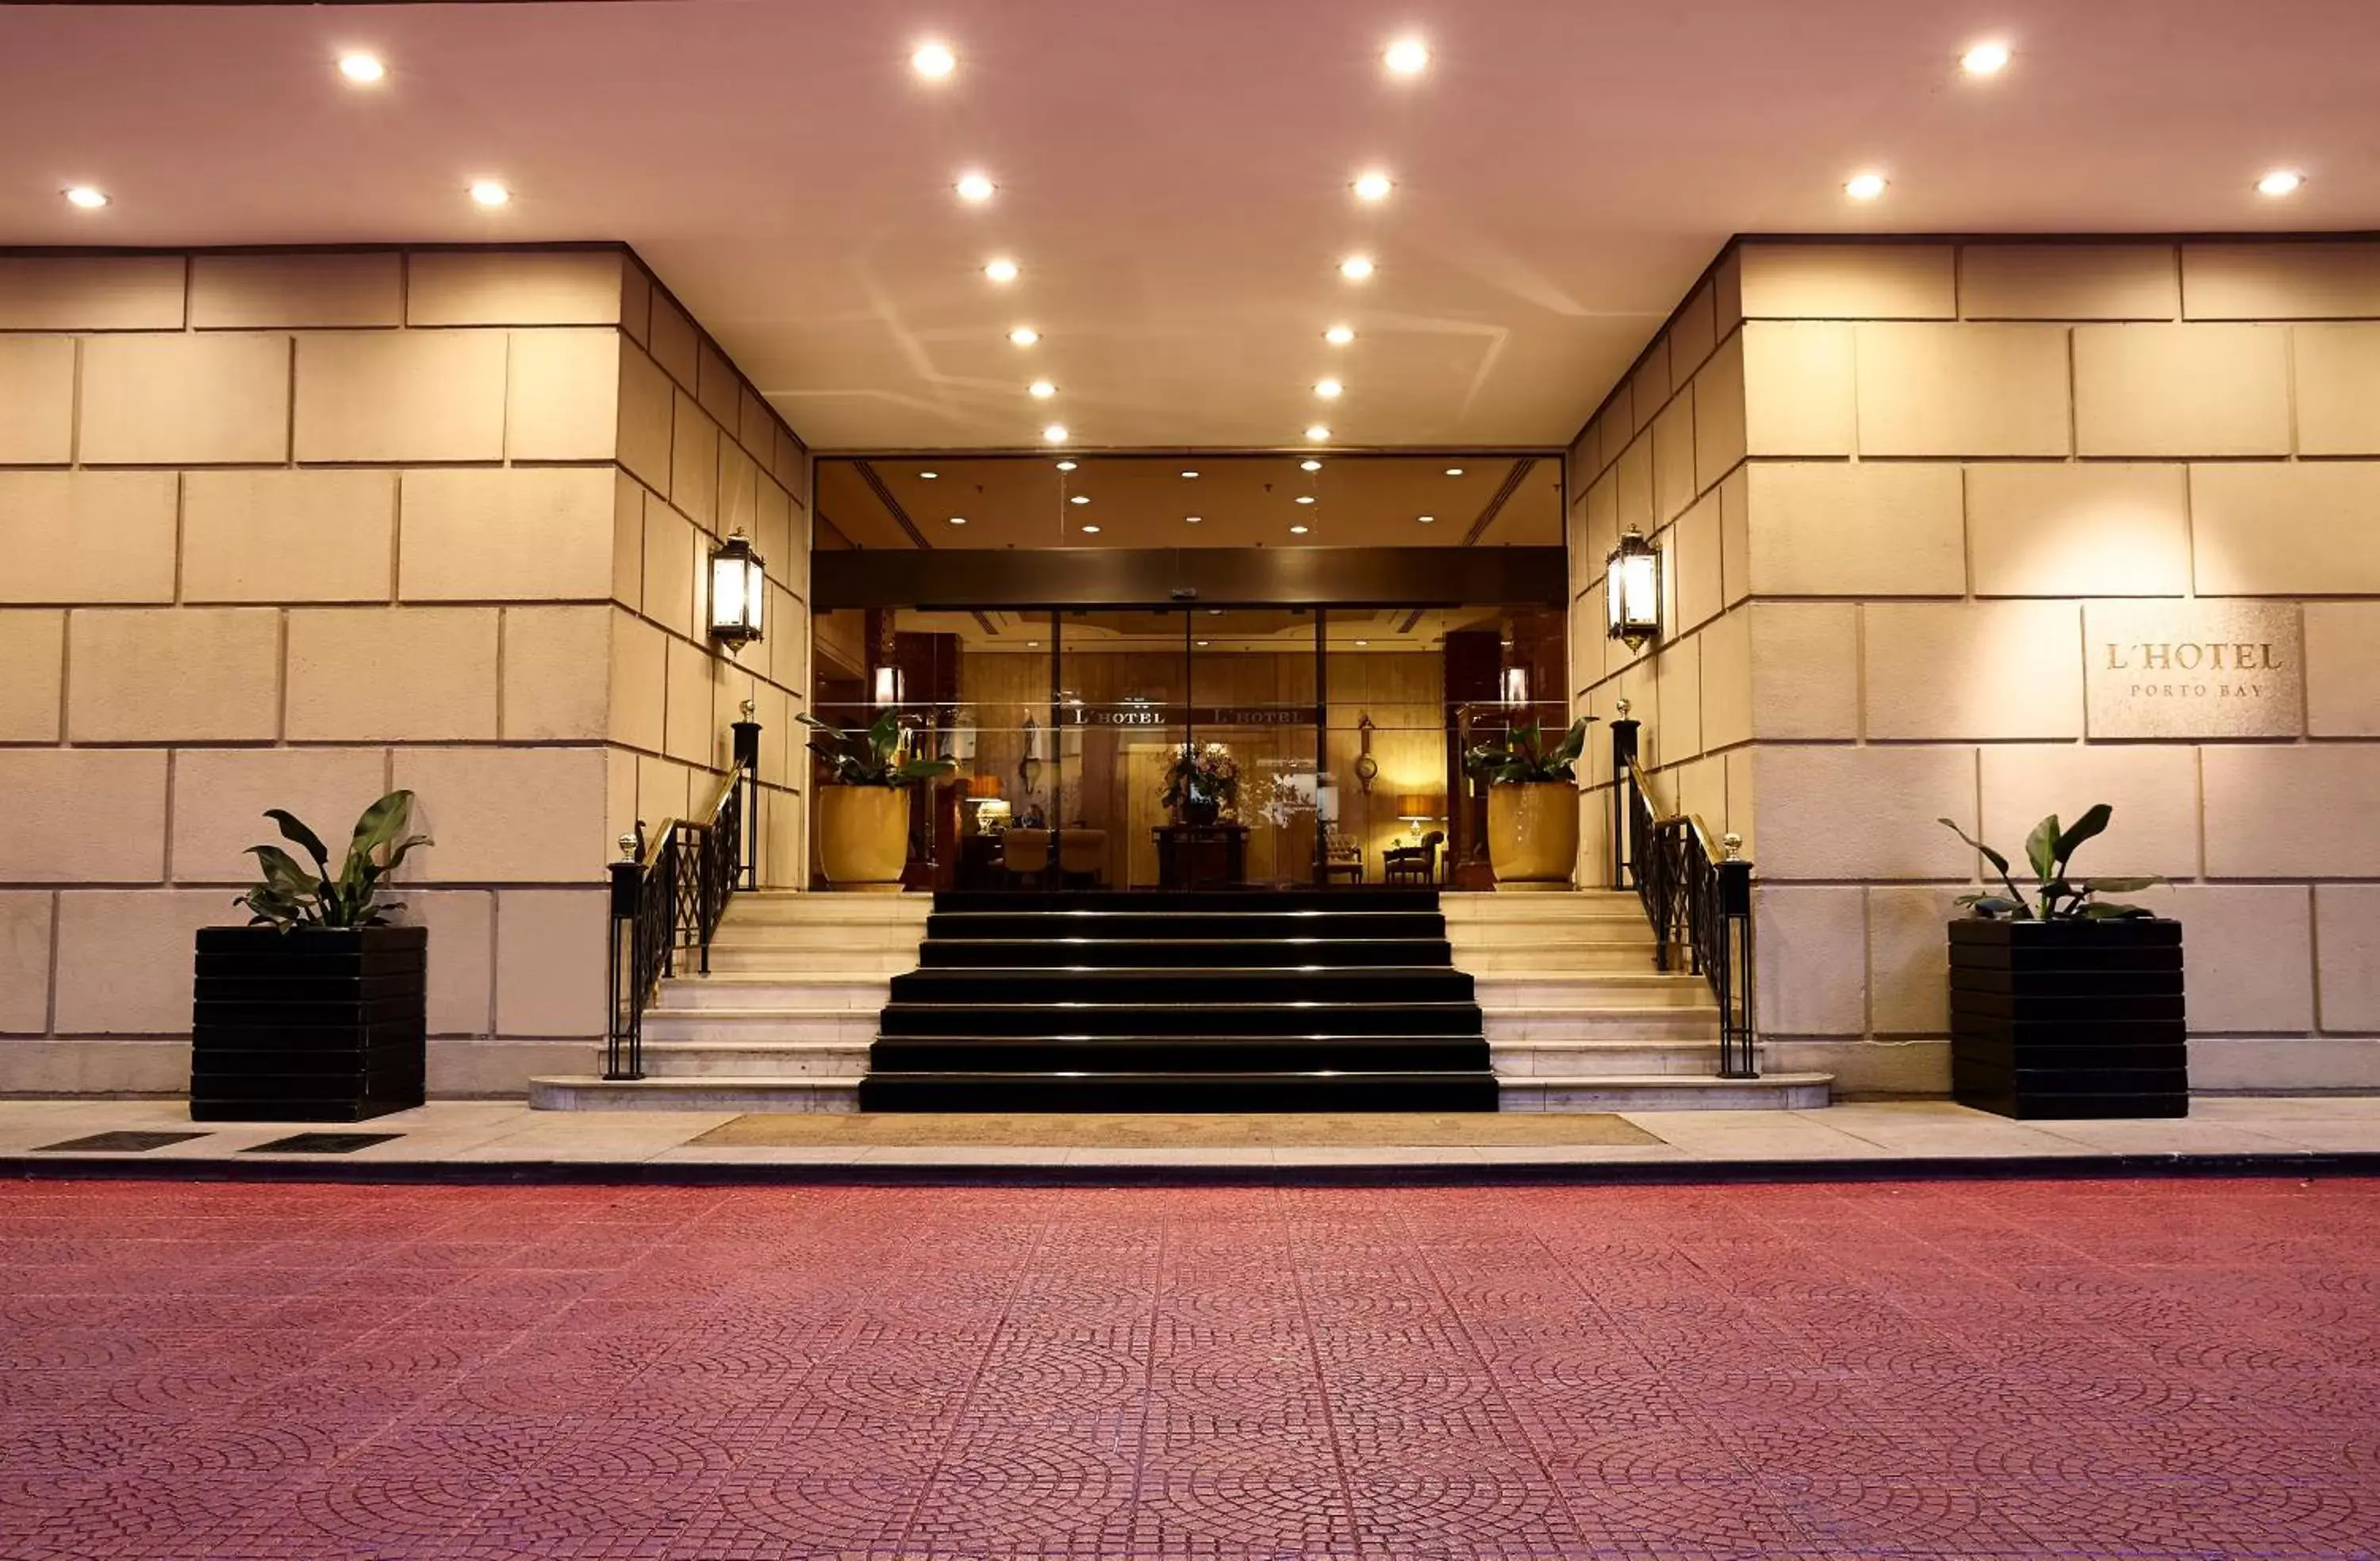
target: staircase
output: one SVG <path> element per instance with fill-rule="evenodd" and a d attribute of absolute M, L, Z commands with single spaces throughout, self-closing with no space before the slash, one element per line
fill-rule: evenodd
<path fill-rule="evenodd" d="M 1318 892 L 1059 895 L 860 896 L 764 891 L 735 896 L 712 944 L 710 976 L 668 979 L 644 1022 L 646 1079 L 626 1083 L 585 1077 L 532 1080 L 530 1104 L 553 1108 L 1114 1110 L 1627 1110 L 1823 1107 L 1830 1082 L 1825 1074 L 1769 1074 L 1752 1082 L 1717 1079 L 1718 1015 L 1701 976 L 1656 971 L 1652 934 L 1633 894 L 1439 895 L 1432 891 L 1334 890 Z"/>

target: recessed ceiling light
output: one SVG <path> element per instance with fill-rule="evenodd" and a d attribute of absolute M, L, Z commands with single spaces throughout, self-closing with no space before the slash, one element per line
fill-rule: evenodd
<path fill-rule="evenodd" d="M 378 57 L 368 53 L 355 52 L 341 55 L 336 63 L 340 74 L 352 84 L 366 85 L 381 81 L 385 76 L 385 67 Z"/>
<path fill-rule="evenodd" d="M 1318 460 L 1309 459 L 1300 462 L 1300 468 L 1305 471 L 1311 472 L 1319 470 L 1322 464 Z"/>
<path fill-rule="evenodd" d="M 1070 432 L 1063 424 L 1052 424 L 1045 427 L 1042 431 L 1042 436 L 1045 442 L 1055 444 L 1066 442 Z"/>
<path fill-rule="evenodd" d="M 1427 525 L 1434 524 L 1435 515 L 1424 514 L 1416 517 L 1419 524 Z"/>
<path fill-rule="evenodd" d="M 1421 39 L 1409 37 L 1394 41 L 1383 54 L 1384 64 L 1392 74 L 1408 77 L 1416 76 L 1426 69 L 1430 61 L 1430 51 Z"/>
<path fill-rule="evenodd" d="M 2270 172 L 2258 180 L 2256 188 L 2260 193 L 2269 197 L 2283 197 L 2296 192 L 2304 183 L 2304 175 L 2294 170 L 2282 169 Z"/>
<path fill-rule="evenodd" d="M 969 172 L 961 175 L 953 187 L 961 200 L 973 203 L 978 203 L 989 200 L 995 192 L 997 187 L 989 176 L 979 172 Z"/>
<path fill-rule="evenodd" d="M 1081 533 L 1094 535 L 1100 533 L 1101 527 L 1097 524 L 1086 524 L 1080 527 Z"/>
<path fill-rule="evenodd" d="M 62 193 L 71 205 L 87 210 L 95 210 L 110 205 L 110 198 L 103 191 L 92 187 L 78 186 L 67 188 Z"/>
<path fill-rule="evenodd" d="M 1309 442 L 1327 442 L 1330 437 L 1330 431 L 1326 426 L 1315 425 L 1307 428 L 1305 431 L 1305 440 Z"/>
<path fill-rule="evenodd" d="M 1342 260 L 1340 269 L 1342 276 L 1352 281 L 1363 281 L 1371 276 L 1375 269 L 1374 262 L 1367 257 L 1359 255 L 1349 257 Z"/>
<path fill-rule="evenodd" d="M 1458 466 L 1446 469 L 1445 475 L 1450 477 L 1458 478 L 1463 475 L 1464 468 Z"/>
<path fill-rule="evenodd" d="M 1197 647 L 1206 647 L 1211 646 L 1211 640 L 1200 639 L 1196 642 Z"/>
<path fill-rule="evenodd" d="M 1056 468 L 1062 472 L 1070 472 L 1076 469 L 1077 464 L 1071 460 L 1062 460 L 1056 464 Z"/>
<path fill-rule="evenodd" d="M 1339 398 L 1344 388 L 1339 381 L 1327 379 L 1316 383 L 1313 388 L 1314 394 L 1319 398 L 1328 400 Z"/>
<path fill-rule="evenodd" d="M 1300 495 L 1295 498 L 1295 502 L 1302 505 L 1310 505 L 1317 502 L 1313 495 Z"/>
<path fill-rule="evenodd" d="M 1329 328 L 1324 333 L 1324 339 L 1330 344 L 1335 345 L 1346 345 L 1354 339 L 1354 333 L 1352 328 L 1342 324 Z"/>
<path fill-rule="evenodd" d="M 921 479 L 930 480 L 937 479 L 939 476 L 939 472 L 932 470 L 922 470 L 917 474 Z"/>
<path fill-rule="evenodd" d="M 2010 51 L 2005 43 L 1996 41 L 1985 41 L 1970 46 L 1961 56 L 1961 66 L 1968 74 L 1977 76 L 1990 76 L 1998 73 L 2010 62 Z"/>
<path fill-rule="evenodd" d="M 1028 394 L 1038 399 L 1049 399 L 1056 393 L 1056 388 L 1053 382 L 1046 381 L 1035 381 L 1028 385 Z"/>
<path fill-rule="evenodd" d="M 1393 181 L 1384 173 L 1375 171 L 1363 174 L 1353 181 L 1353 191 L 1358 199 L 1366 201 L 1376 201 L 1386 198 L 1393 188 Z"/>
<path fill-rule="evenodd" d="M 1867 201 L 1878 199 L 1888 188 L 1888 181 L 1882 174 L 1872 171 L 1858 173 L 1846 181 L 1843 188 L 1847 196 L 1856 200 Z"/>
<path fill-rule="evenodd" d="M 1202 523 L 1202 517 L 1197 515 L 1189 515 L 1184 517 L 1185 524 L 1196 525 Z"/>
<path fill-rule="evenodd" d="M 1310 528 L 1303 524 L 1296 524 L 1288 527 L 1292 535 L 1304 535 L 1308 533 Z"/>
<path fill-rule="evenodd" d="M 1019 273 L 1019 267 L 1011 260 L 1002 258 L 990 260 L 983 268 L 985 276 L 996 283 L 1004 284 L 1014 281 Z"/>
<path fill-rule="evenodd" d="M 1200 474 L 1196 470 L 1183 470 L 1180 475 L 1184 479 L 1196 479 Z"/>
<path fill-rule="evenodd" d="M 492 208 L 504 206 L 509 202 L 511 195 L 506 186 L 492 180 L 479 180 L 468 187 L 470 199 L 480 205 Z"/>
<path fill-rule="evenodd" d="M 1358 639 L 1353 642 L 1358 647 L 1368 647 L 1368 640 L 1365 639 Z"/>
<path fill-rule="evenodd" d="M 941 79 L 950 75 L 955 67 L 955 56 L 948 47 L 939 42 L 930 42 L 920 46 L 912 55 L 912 66 L 918 76 L 929 79 Z"/>
<path fill-rule="evenodd" d="M 1027 642 L 1028 648 L 1038 648 L 1041 643 L 1037 640 L 1032 640 Z"/>
<path fill-rule="evenodd" d="M 1077 494 L 1071 497 L 1071 502 L 1079 505 L 1087 504 L 1090 501 L 1087 495 Z"/>
<path fill-rule="evenodd" d="M 953 526 L 964 526 L 967 524 L 966 518 L 963 516 L 950 516 L 947 524 Z"/>
<path fill-rule="evenodd" d="M 1010 331 L 1008 338 L 1014 345 L 1020 346 L 1031 346 L 1039 341 L 1039 333 L 1029 326 L 1019 326 Z"/>

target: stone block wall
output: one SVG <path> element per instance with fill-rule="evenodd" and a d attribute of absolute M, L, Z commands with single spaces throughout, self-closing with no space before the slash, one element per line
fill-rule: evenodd
<path fill-rule="evenodd" d="M 2174 882 L 2142 897 L 2186 922 L 2194 1084 L 2203 1090 L 2380 1089 L 2380 244 L 2310 237 L 2229 241 L 1736 242 L 1705 279 L 1722 326 L 1723 399 L 1696 379 L 1698 414 L 1720 401 L 1723 446 L 1742 466 L 1720 482 L 1723 623 L 1743 618 L 1748 670 L 1682 612 L 1651 668 L 1583 669 L 1588 700 L 1651 678 L 1659 725 L 1687 719 L 1659 665 L 1700 641 L 1700 760 L 1723 763 L 1730 819 L 1753 842 L 1760 888 L 1761 1025 L 1773 1064 L 1832 1068 L 1851 1090 L 1940 1091 L 1948 1083 L 1942 921 L 1980 865 L 1935 819 L 1949 816 L 2016 856 L 2034 819 L 2111 801 L 2116 827 L 2077 865 L 2098 874 L 2157 873 Z M 2259 736 L 2116 737 L 2094 730 L 2085 687 L 2094 619 L 2124 606 L 2273 603 L 2302 644 L 2303 701 Z M 1591 422 L 1572 470 L 1609 455 L 1615 429 L 1637 427 L 1642 369 Z M 1591 575 L 1609 546 L 1594 522 L 1596 477 L 1573 515 Z"/>
<path fill-rule="evenodd" d="M 739 701 L 752 697 L 766 729 L 771 869 L 802 860 L 788 729 L 807 682 L 808 452 L 630 252 L 602 244 L 549 248 L 0 255 L 0 1092 L 175 1091 L 186 1084 L 191 930 L 246 919 L 232 902 L 251 874 L 246 845 L 276 838 L 261 809 L 285 805 L 335 843 L 365 804 L 393 785 L 419 793 L 419 824 L 437 841 L 407 865 L 407 914 L 431 926 L 431 1087 L 440 1094 L 511 1093 L 534 1071 L 585 1069 L 603 1024 L 602 872 L 622 830 L 701 807 L 715 784 Z M 710 538 L 740 526 L 757 539 L 773 579 L 770 638 L 733 664 L 699 634 Z"/>

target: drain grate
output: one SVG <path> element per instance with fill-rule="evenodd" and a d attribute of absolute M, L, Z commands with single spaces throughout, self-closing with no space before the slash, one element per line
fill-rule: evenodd
<path fill-rule="evenodd" d="M 206 1132 L 117 1130 L 101 1132 L 37 1147 L 34 1153 L 142 1153 L 207 1136 Z"/>
<path fill-rule="evenodd" d="M 348 1154 L 402 1137 L 396 1133 L 310 1131 L 291 1135 L 246 1148 L 240 1152 L 246 1154 Z"/>

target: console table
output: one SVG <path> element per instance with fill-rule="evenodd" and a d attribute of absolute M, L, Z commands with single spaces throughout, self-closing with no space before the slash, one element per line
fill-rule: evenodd
<path fill-rule="evenodd" d="M 1220 821 L 1212 825 L 1166 824 L 1151 828 L 1158 852 L 1160 888 L 1169 889 L 1242 887 L 1245 880 L 1247 826 Z"/>

